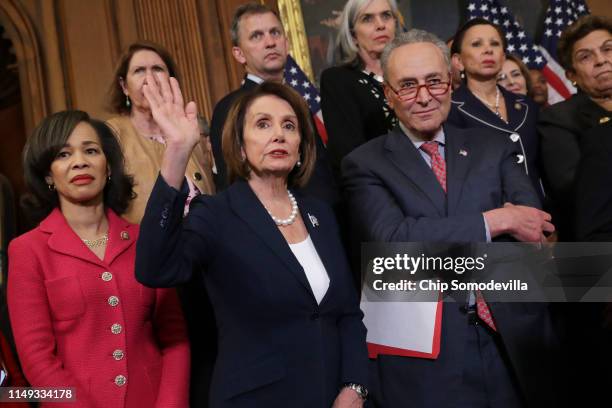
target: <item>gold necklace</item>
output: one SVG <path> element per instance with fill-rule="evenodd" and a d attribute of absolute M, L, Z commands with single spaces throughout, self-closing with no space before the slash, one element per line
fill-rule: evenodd
<path fill-rule="evenodd" d="M 82 240 L 88 248 L 93 249 L 106 245 L 108 241 L 108 232 L 101 237 L 94 240 L 82 239 Z"/>

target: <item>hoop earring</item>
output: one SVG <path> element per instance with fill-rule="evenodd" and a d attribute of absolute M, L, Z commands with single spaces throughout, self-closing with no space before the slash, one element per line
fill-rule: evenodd
<path fill-rule="evenodd" d="M 131 106 L 131 102 L 128 95 L 126 95 L 126 97 L 125 106 L 128 108 L 132 107 Z"/>
<path fill-rule="evenodd" d="M 48 187 L 49 191 L 54 192 L 55 190 L 55 185 L 53 184 L 48 184 Z"/>

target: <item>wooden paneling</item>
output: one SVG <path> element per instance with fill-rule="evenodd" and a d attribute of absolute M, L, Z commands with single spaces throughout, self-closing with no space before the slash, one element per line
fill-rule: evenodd
<path fill-rule="evenodd" d="M 112 79 L 113 61 L 117 42 L 114 36 L 113 25 L 107 12 L 106 0 L 58 0 L 56 12 L 59 24 L 61 57 L 64 64 L 64 77 L 68 86 L 67 103 L 68 108 L 85 110 L 96 117 L 108 117 L 104 109 L 106 92 Z"/>
<path fill-rule="evenodd" d="M 590 9 L 592 14 L 606 16 L 612 18 L 612 0 L 587 0 L 586 2 Z"/>
<path fill-rule="evenodd" d="M 208 89 L 212 106 L 231 90 L 230 83 L 230 73 L 228 67 L 227 55 L 225 52 L 226 45 L 223 40 L 225 38 L 222 31 L 219 19 L 219 11 L 216 1 L 199 0 L 198 4 L 198 8 L 201 25 L 201 33 L 204 46 L 206 72 L 209 74 Z"/>
<path fill-rule="evenodd" d="M 209 117 L 212 111 L 212 103 L 208 92 L 209 86 L 209 78 L 201 33 L 201 29 L 197 4 L 196 0 L 182 0 L 178 1 L 158 0 L 134 0 L 137 30 L 140 38 L 157 42 L 168 48 L 178 65 L 182 78 L 181 84 L 187 100 L 195 100 L 201 113 Z"/>
<path fill-rule="evenodd" d="M 38 121 L 47 114 L 47 104 L 45 94 L 45 86 L 43 78 L 43 64 L 41 60 L 37 34 L 35 27 L 23 6 L 16 0 L 1 0 L 0 5 L 0 21 L 13 45 L 17 59 L 17 63 L 23 103 L 23 115 L 26 132 L 30 132 Z"/>

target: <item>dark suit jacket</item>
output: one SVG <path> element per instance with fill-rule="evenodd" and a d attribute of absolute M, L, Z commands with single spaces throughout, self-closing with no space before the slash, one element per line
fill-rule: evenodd
<path fill-rule="evenodd" d="M 506 137 L 512 142 L 517 144 L 518 154 L 525 156 L 523 168 L 530 178 L 534 188 L 541 201 L 544 196 L 540 180 L 539 167 L 539 140 L 536 128 L 539 108 L 532 100 L 524 96 L 515 94 L 499 87 L 506 104 L 509 122 L 506 123 L 498 117 L 476 97 L 465 85 L 452 92 L 452 107 L 448 119 L 448 123 L 461 128 L 478 128 L 483 127 L 489 130 L 491 134 L 498 133 Z M 519 134 L 521 139 L 515 138 L 513 134 Z"/>
<path fill-rule="evenodd" d="M 208 291 L 217 321 L 219 340 L 219 350 L 211 387 L 211 407 L 330 407 L 344 381 L 367 384 L 367 354 L 362 316 L 333 214 L 328 206 L 316 200 L 296 194 L 301 213 L 312 240 L 330 277 L 330 286 L 320 305 L 315 300 L 304 271 L 266 210 L 245 181 L 236 182 L 217 196 L 200 196 L 193 200 L 187 219 L 181 219 L 186 195 L 170 188 L 160 176 L 155 186 L 141 225 L 141 237 L 137 249 L 136 274 L 139 281 L 149 286 L 162 287 L 175 285 L 190 280 L 194 264 Z M 317 223 L 311 222 L 312 216 L 316 217 Z"/>
<path fill-rule="evenodd" d="M 612 112 L 608 112 L 590 99 L 585 93 L 579 92 L 567 100 L 542 110 L 538 124 L 538 129 L 541 139 L 542 176 L 547 194 L 547 206 L 553 216 L 553 221 L 557 227 L 560 240 L 567 241 L 572 241 L 576 239 L 573 221 L 576 217 L 573 198 L 576 194 L 574 182 L 581 154 L 582 135 L 593 127 L 598 125 L 601 118 L 607 116 L 612 117 Z"/>
<path fill-rule="evenodd" d="M 482 212 L 501 207 L 506 201 L 538 208 L 539 201 L 530 181 L 516 160 L 516 145 L 493 135 L 486 129 L 461 130 L 445 124 L 445 153 L 447 169 L 447 196 L 443 191 L 431 169 L 406 135 L 399 128 L 356 149 L 343 160 L 343 185 L 348 200 L 353 236 L 360 241 L 385 242 L 419 241 L 440 242 L 485 242 L 486 236 Z M 401 398 L 412 402 L 414 407 L 452 407 L 457 397 L 460 374 L 456 367 L 462 367 L 463 349 L 469 327 L 464 319 L 456 319 L 458 303 L 446 303 L 443 309 L 442 336 L 440 354 L 436 360 L 380 355 L 377 360 L 382 394 L 389 407 L 401 406 Z M 542 363 L 539 367 L 528 365 L 533 357 L 545 362 L 549 346 L 554 340 L 546 308 L 539 305 L 491 303 L 490 305 L 501 338 L 525 394 L 535 405 L 549 400 L 547 363 Z M 436 392 L 443 386 L 446 392 Z"/>
<path fill-rule="evenodd" d="M 612 242 L 612 114 L 609 121 L 586 131 L 582 138 L 582 152 L 576 175 L 575 201 L 576 205 L 575 220 L 576 241 Z"/>
<path fill-rule="evenodd" d="M 396 123 L 395 115 L 386 102 L 382 85 L 370 75 L 365 74 L 360 68 L 344 65 L 325 69 L 321 76 L 321 107 L 328 136 L 328 148 L 330 161 L 335 174 L 339 179 L 342 159 L 356 147 L 375 137 L 385 134 L 393 128 Z"/>
<path fill-rule="evenodd" d="M 227 170 L 222 151 L 222 133 L 228 114 L 233 102 L 241 95 L 247 91 L 257 86 L 257 83 L 245 77 L 244 81 L 241 87 L 231 92 L 224 97 L 215 105 L 211 121 L 210 132 L 210 140 L 217 170 L 215 181 L 218 192 L 228 187 Z"/>
<path fill-rule="evenodd" d="M 228 187 L 227 170 L 222 151 L 222 132 L 230 109 L 234 101 L 241 95 L 247 91 L 257 86 L 257 83 L 245 77 L 243 85 L 238 89 L 232 92 L 219 101 L 215 107 L 211 122 L 211 143 L 217 169 L 217 174 L 215 177 L 216 186 L 218 192 Z M 317 156 L 314 171 L 308 183 L 302 189 L 305 194 L 315 197 L 324 201 L 335 208 L 339 201 L 339 196 L 336 184 L 333 178 L 331 167 L 328 161 L 326 149 L 313 123 L 313 128 L 315 132 L 315 139 L 317 151 Z"/>

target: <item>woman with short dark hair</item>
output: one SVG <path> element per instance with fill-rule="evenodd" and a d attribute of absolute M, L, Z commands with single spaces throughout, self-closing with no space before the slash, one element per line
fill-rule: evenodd
<path fill-rule="evenodd" d="M 516 146 L 517 162 L 531 179 L 532 184 L 540 199 L 545 198 L 539 175 L 539 143 L 536 128 L 538 109 L 534 102 L 524 95 L 518 95 L 503 88 L 498 81 L 506 57 L 507 40 L 501 27 L 483 18 L 473 18 L 458 29 L 451 48 L 452 60 L 460 68 L 463 81 L 463 85 L 453 91 L 451 110 L 448 119 L 449 124 L 462 128 L 482 127 L 492 130 Z"/>
<path fill-rule="evenodd" d="M 575 217 L 572 197 L 575 195 L 575 179 L 583 145 L 583 136 L 591 129 L 612 118 L 612 19 L 600 16 L 588 15 L 580 18 L 563 32 L 558 43 L 558 53 L 560 61 L 566 71 L 566 76 L 575 83 L 579 91 L 568 99 L 544 109 L 541 113 L 538 128 L 541 138 L 542 164 L 543 180 L 550 198 L 551 212 L 556 222 L 560 240 L 570 241 L 576 239 L 572 222 Z"/>
<path fill-rule="evenodd" d="M 176 79 L 148 76 L 145 92 L 155 119 L 163 131 L 167 146 L 158 178 L 142 221 L 136 265 L 136 278 L 147 286 L 166 287 L 186 282 L 194 276 L 202 281 L 210 297 L 217 321 L 219 350 L 211 386 L 211 407 L 270 407 L 284 405 L 295 407 L 361 407 L 367 392 L 367 353 L 362 316 L 333 213 L 328 205 L 300 194 L 296 188 L 304 184 L 312 172 L 315 159 L 315 140 L 306 105 L 297 93 L 284 85 L 266 82 L 240 96 L 231 109 L 224 128 L 222 145 L 232 184 L 217 196 L 198 196 L 192 202 L 189 214 L 184 219 L 182 210 L 186 197 L 185 174 L 186 159 L 199 137 L 194 102 L 185 105 Z"/>
<path fill-rule="evenodd" d="M 92 119 L 83 111 L 62 111 L 43 120 L 28 140 L 24 152 L 25 178 L 33 197 L 28 203 L 37 207 L 46 217 L 37 228 L 13 240 L 9 247 L 8 307 L 16 345 L 25 376 L 33 387 L 73 387 L 76 395 L 74 407 L 188 407 L 189 346 L 179 302 L 173 290 L 145 288 L 134 279 L 134 265 L 138 227 L 120 218 L 133 195 L 133 179 L 124 172 L 121 149 L 110 129 L 102 122 Z"/>

